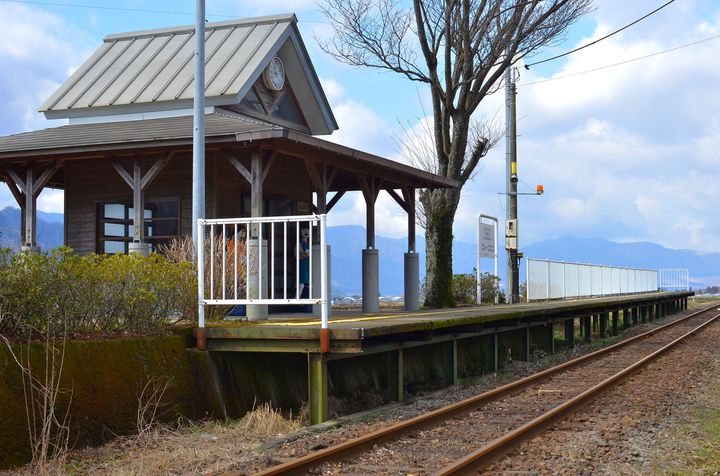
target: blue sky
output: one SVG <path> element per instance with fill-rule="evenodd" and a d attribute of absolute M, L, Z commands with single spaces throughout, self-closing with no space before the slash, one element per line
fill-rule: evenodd
<path fill-rule="evenodd" d="M 710 0 L 680 0 L 634 28 L 569 57 L 521 73 L 518 91 L 518 158 L 521 184 L 528 192 L 541 182 L 547 192 L 541 197 L 520 198 L 520 245 L 569 234 L 602 237 L 618 241 L 651 241 L 675 248 L 720 251 L 720 225 L 715 208 L 720 201 L 720 59 L 720 39 L 589 74 L 577 73 L 720 35 L 720 4 Z M 107 1 L 69 0 L 65 3 L 90 5 L 94 8 L 57 6 L 0 0 L 0 99 L 5 106 L 0 111 L 0 135 L 53 126 L 35 111 L 41 103 L 110 33 L 193 23 L 194 1 L 124 1 L 122 8 L 184 12 L 189 14 L 121 11 L 101 8 L 121 5 Z M 294 11 L 298 16 L 304 38 L 341 128 L 329 139 L 397 160 L 403 160 L 397 142 L 405 129 L 416 129 L 429 109 L 426 89 L 392 74 L 350 67 L 337 63 L 319 49 L 314 37 L 326 37 L 329 32 L 314 0 L 247 1 L 210 0 L 206 6 L 210 21 Z M 454 232 L 459 240 L 473 242 L 475 217 L 478 211 L 504 218 L 504 200 L 497 194 L 504 189 L 504 141 L 484 159 L 474 181 L 465 188 Z M 564 44 L 537 54 L 538 60 L 599 37 L 657 7 L 661 0 L 600 0 L 593 11 L 570 31 Z M 405 215 L 390 198 L 382 195 L 378 202 L 380 217 L 379 234 L 396 237 L 405 235 Z M 331 224 L 362 224 L 364 205 L 359 195 L 347 194 L 331 214 Z M 45 211 L 61 211 L 63 194 L 51 191 L 42 193 L 38 206 Z M 501 93 L 487 98 L 482 112 L 503 122 Z M 15 203 L 6 188 L 0 185 L 0 208 Z"/>

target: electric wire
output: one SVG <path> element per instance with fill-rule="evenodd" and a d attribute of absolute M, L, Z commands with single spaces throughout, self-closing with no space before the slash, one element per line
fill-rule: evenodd
<path fill-rule="evenodd" d="M 615 35 L 634 25 L 656 13 L 673 3 L 676 0 L 669 0 L 669 1 L 643 16 L 624 26 L 592 42 L 569 51 L 552 57 L 531 63 L 524 65 L 525 69 L 529 69 L 533 66 L 558 59 L 586 48 Z"/>
<path fill-rule="evenodd" d="M 184 11 L 147 9 L 124 7 L 120 7 L 101 5 L 91 5 L 74 3 L 58 2 L 49 2 L 33 0 L 0 0 L 0 2 L 8 3 L 48 6 L 55 7 L 82 8 L 94 10 L 102 10 L 117 11 L 135 13 L 148 13 L 174 15 L 189 16 L 195 16 L 196 12 Z M 215 14 L 207 13 L 206 17 L 235 19 L 238 15 Z M 308 20 L 298 20 L 299 22 L 308 23 L 327 23 L 327 22 Z"/>
<path fill-rule="evenodd" d="M 705 38 L 700 40 L 664 50 L 627 60 L 602 66 L 591 69 L 555 77 L 516 85 L 522 87 L 549 82 L 586 74 L 638 61 L 651 58 L 657 56 L 693 46 L 720 38 L 720 35 L 716 35 L 711 37 Z"/>

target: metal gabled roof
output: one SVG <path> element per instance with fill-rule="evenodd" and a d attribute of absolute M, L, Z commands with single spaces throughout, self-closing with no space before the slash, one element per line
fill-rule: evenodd
<path fill-rule="evenodd" d="M 107 36 L 102 46 L 39 108 L 48 118 L 75 117 L 117 113 L 124 114 L 138 109 L 153 110 L 167 110 L 189 107 L 193 99 L 194 67 L 194 26 L 178 27 L 134 32 Z M 206 29 L 206 97 L 208 106 L 235 104 L 239 102 L 270 60 L 290 38 L 300 47 L 298 53 L 303 59 L 306 75 L 322 108 L 327 108 L 325 121 L 331 131 L 337 128 L 330 109 L 302 43 L 296 26 L 297 20 L 294 14 L 286 14 L 242 20 L 208 23 Z"/>
<path fill-rule="evenodd" d="M 50 156 L 57 154 L 72 154 L 73 152 L 100 151 L 122 148 L 130 149 L 150 145 L 156 147 L 163 144 L 192 144 L 193 130 L 193 116 L 180 116 L 167 118 L 71 125 L 57 127 L 0 137 L 0 161 L 5 158 L 37 157 Z M 248 134 L 266 130 L 273 130 L 276 126 L 258 121 L 242 118 L 235 114 L 214 113 L 205 115 L 206 125 L 206 140 L 220 137 L 226 137 L 233 141 L 238 133 Z"/>

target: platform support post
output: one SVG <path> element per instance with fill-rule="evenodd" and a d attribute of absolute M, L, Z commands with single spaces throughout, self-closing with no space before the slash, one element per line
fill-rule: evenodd
<path fill-rule="evenodd" d="M 599 329 L 600 337 L 603 338 L 607 337 L 608 317 L 609 317 L 607 312 L 602 312 L 604 313 L 599 314 Z"/>
<path fill-rule="evenodd" d="M 591 340 L 592 331 L 591 324 L 591 316 L 585 316 L 581 318 L 581 319 L 584 330 L 584 332 L 583 337 L 585 342 L 590 342 Z"/>
<path fill-rule="evenodd" d="M 488 335 L 485 357 L 486 359 L 486 370 L 493 373 L 497 372 L 498 368 L 498 332 L 494 332 Z"/>
<path fill-rule="evenodd" d="M 529 361 L 530 357 L 530 326 L 523 328 L 524 332 L 522 334 L 522 351 L 523 355 L 521 355 L 521 361 Z"/>
<path fill-rule="evenodd" d="M 647 306 L 647 316 L 648 322 L 653 321 L 655 317 L 655 311 L 654 306 L 655 305 L 651 304 Z"/>
<path fill-rule="evenodd" d="M 457 361 L 458 363 L 457 346 L 457 339 L 452 339 L 448 344 L 446 348 L 447 350 L 447 357 L 446 361 L 447 373 L 447 383 L 450 385 L 456 385 L 459 383 L 458 376 L 458 368 Z"/>
<path fill-rule="evenodd" d="M 308 396 L 310 419 L 310 425 L 320 424 L 328 419 L 328 379 L 327 358 L 326 354 L 320 353 L 308 353 Z"/>
<path fill-rule="evenodd" d="M 617 310 L 613 311 L 612 310 L 613 330 L 613 334 L 614 336 L 618 335 L 618 325 L 620 320 L 620 316 L 617 314 L 619 314 Z"/>
<path fill-rule="evenodd" d="M 636 325 L 640 322 L 639 317 L 639 309 L 638 307 L 634 307 L 631 309 L 632 321 L 633 319 L 633 324 Z"/>
<path fill-rule="evenodd" d="M 575 319 L 571 318 L 564 321 L 564 338 L 566 346 L 572 348 L 575 344 Z"/>
<path fill-rule="evenodd" d="M 394 401 L 402 402 L 404 398 L 404 374 L 403 349 L 401 348 L 394 351 L 391 351 L 388 356 L 388 385 L 390 397 Z"/>
<path fill-rule="evenodd" d="M 555 352 L 554 326 L 553 322 L 549 322 L 545 324 L 546 338 L 546 351 L 550 354 L 554 354 Z"/>

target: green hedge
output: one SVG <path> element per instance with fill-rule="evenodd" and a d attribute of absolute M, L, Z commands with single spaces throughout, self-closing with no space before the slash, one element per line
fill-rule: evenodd
<path fill-rule="evenodd" d="M 196 315 L 197 297 L 197 280 L 191 262 L 174 263 L 157 254 L 145 258 L 134 255 L 97 255 L 79 256 L 66 247 L 39 255 L 15 254 L 7 250 L 0 251 L 0 334 L 16 339 L 30 339 L 43 336 L 115 335 L 119 333 L 154 335 L 162 333 L 170 323 L 183 318 L 193 321 Z"/>

